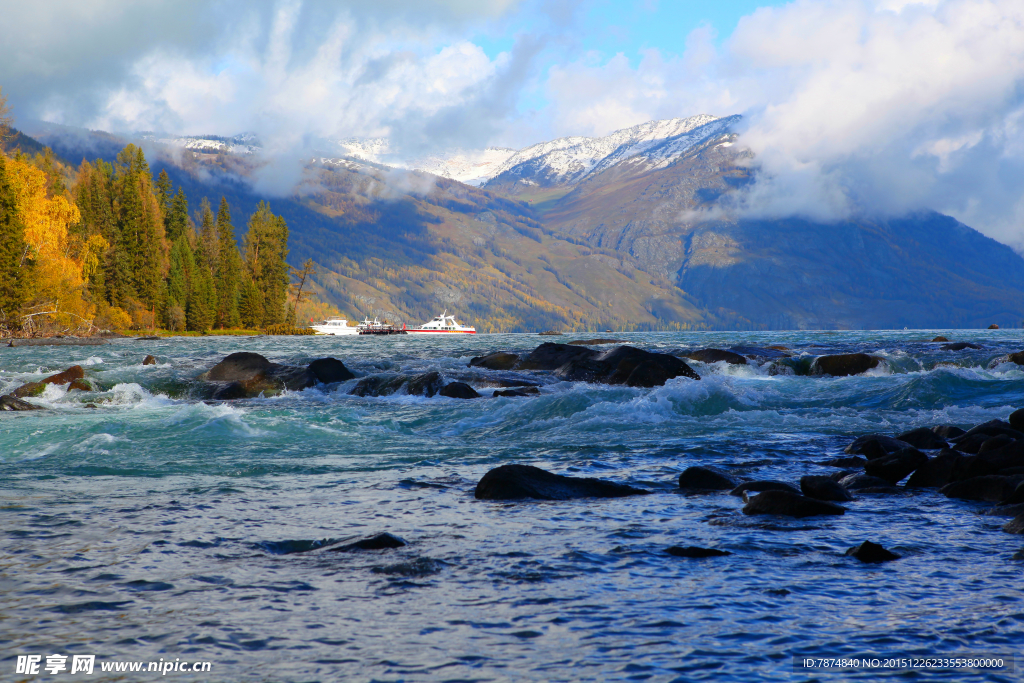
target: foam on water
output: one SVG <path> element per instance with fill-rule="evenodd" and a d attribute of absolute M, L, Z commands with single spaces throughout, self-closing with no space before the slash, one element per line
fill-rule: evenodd
<path fill-rule="evenodd" d="M 216 338 L 112 342 L 81 362 L 97 391 L 83 392 L 50 386 L 36 402 L 49 410 L 0 414 L 0 562 L 5 568 L 5 615 L 0 630 L 10 653 L 94 652 L 108 658 L 211 660 L 219 680 L 647 680 L 804 680 L 791 669 L 793 655 L 1001 653 L 1024 647 L 1024 603 L 1019 594 L 1019 539 L 999 531 L 1004 518 L 978 515 L 987 505 L 945 498 L 933 490 L 857 498 L 843 517 L 785 520 L 745 517 L 738 498 L 724 494 L 682 496 L 674 486 L 680 470 L 693 464 L 715 464 L 740 477 L 798 482 L 801 475 L 835 472 L 816 463 L 837 456 L 856 435 L 943 424 L 973 426 L 1024 406 L 1024 368 L 990 362 L 1024 346 L 1018 332 L 626 333 L 617 336 L 654 350 L 786 345 L 796 366 L 824 353 L 872 353 L 885 364 L 861 376 L 835 378 L 780 374 L 774 362 L 693 364 L 702 380 L 677 379 L 652 389 L 561 382 L 550 373 L 495 373 L 466 366 L 470 358 L 501 348 L 524 354 L 548 337 L 484 334 L 474 339 Z M 355 371 L 357 380 L 269 398 L 204 402 L 193 378 L 225 355 L 242 349 L 293 364 L 334 355 Z M 631 483 L 655 492 L 638 498 L 517 503 L 475 501 L 471 491 L 487 469 L 508 462 L 529 463 L 562 473 Z M 372 399 L 348 395 L 360 376 L 431 371 L 472 384 L 486 397 L 470 401 L 400 394 Z M 0 347 L 0 391 L 67 368 L 66 349 Z M 409 543 L 391 550 L 336 552 L 314 539 L 360 539 L 386 531 Z M 861 566 L 843 553 L 865 539 L 881 543 L 904 557 L 881 567 Z M 525 379 L 541 385 L 536 397 L 490 398 L 493 377 Z M 664 554 L 670 544 L 729 549 L 729 557 L 689 560 Z M 984 346 L 952 353 L 920 341 L 938 334 Z M 146 353 L 162 359 L 156 367 L 139 365 Z"/>

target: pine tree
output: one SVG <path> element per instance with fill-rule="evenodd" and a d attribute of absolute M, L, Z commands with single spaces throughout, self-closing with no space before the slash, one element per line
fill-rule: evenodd
<path fill-rule="evenodd" d="M 248 329 L 257 329 L 263 326 L 264 311 L 262 294 L 253 280 L 246 278 L 242 284 L 238 307 L 238 311 L 241 325 Z"/>
<path fill-rule="evenodd" d="M 158 201 L 162 210 L 167 214 L 169 209 L 169 205 L 171 198 L 172 183 L 165 169 L 162 169 L 158 177 L 156 184 Z"/>
<path fill-rule="evenodd" d="M 188 302 L 186 313 L 187 328 L 192 331 L 206 332 L 212 328 L 216 318 L 217 297 L 214 288 L 212 274 L 206 269 L 198 266 L 193 280 Z"/>
<path fill-rule="evenodd" d="M 275 216 L 271 211 L 268 203 L 261 201 L 249 222 L 249 229 L 245 239 L 245 254 L 247 274 L 260 293 L 263 311 L 262 327 L 283 323 L 286 315 L 285 306 L 289 281 L 289 267 L 286 262 L 288 251 L 288 229 L 283 217 Z"/>
<path fill-rule="evenodd" d="M 25 301 L 28 278 L 23 224 L 17 208 L 17 197 L 13 186 L 7 177 L 6 157 L 0 153 L 0 323 L 10 328 L 16 328 L 20 326 L 17 316 Z"/>
<path fill-rule="evenodd" d="M 216 323 L 219 328 L 235 328 L 242 324 L 239 314 L 239 285 L 241 273 L 241 261 L 231 219 L 229 206 L 226 198 L 222 197 L 216 218 L 216 232 L 218 240 L 218 263 L 215 273 L 216 277 L 215 282 L 218 299 Z"/>
<path fill-rule="evenodd" d="M 166 288 L 165 321 L 166 326 L 170 329 L 178 331 L 185 329 L 186 321 L 186 309 L 188 304 L 190 288 L 189 280 L 194 269 L 194 263 L 191 251 L 185 239 L 180 239 L 171 247 L 169 269 Z"/>

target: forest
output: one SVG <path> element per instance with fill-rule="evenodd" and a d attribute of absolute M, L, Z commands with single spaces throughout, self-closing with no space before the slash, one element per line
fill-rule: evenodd
<path fill-rule="evenodd" d="M 246 232 L 239 244 L 228 200 L 222 196 L 215 211 L 205 196 L 193 214 L 182 187 L 175 190 L 165 170 L 155 180 L 142 150 L 130 143 L 118 153 L 114 162 L 84 160 L 76 170 L 56 157 L 48 148 L 25 154 L 18 145 L 11 154 L 0 150 L 0 336 L 19 334 L 90 334 L 102 330 L 157 330 L 206 333 L 212 330 L 295 328 L 297 304 L 305 304 L 302 291 L 290 286 L 293 273 L 303 281 L 302 273 L 287 264 L 289 229 L 283 217 L 274 214 L 269 204 L 261 201 L 248 219 Z M 0 120 L 0 138 L 15 137 L 7 120 Z M 307 277 L 312 271 L 312 261 L 303 268 Z"/>

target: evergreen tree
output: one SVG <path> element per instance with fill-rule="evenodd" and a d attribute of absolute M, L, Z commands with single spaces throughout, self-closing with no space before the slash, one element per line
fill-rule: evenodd
<path fill-rule="evenodd" d="M 172 183 L 165 169 L 162 169 L 158 177 L 156 184 L 158 201 L 162 210 L 167 214 L 171 197 Z"/>
<path fill-rule="evenodd" d="M 182 188 L 179 187 L 178 191 L 170 202 L 164 221 L 166 238 L 172 244 L 180 237 L 184 236 L 187 232 L 189 227 L 188 208 L 188 203 Z"/>
<path fill-rule="evenodd" d="M 197 264 L 209 270 L 211 274 L 216 273 L 219 266 L 219 252 L 220 246 L 214 216 L 208 199 L 204 197 L 200 203 L 199 226 L 197 238 Z"/>
<path fill-rule="evenodd" d="M 153 192 L 149 168 L 141 149 L 130 144 L 117 155 L 114 188 L 115 205 L 118 209 L 116 217 L 117 229 L 113 252 L 113 277 L 108 279 L 113 290 L 109 298 L 124 309 L 133 298 L 146 309 L 156 308 L 160 298 L 164 259 L 164 231 L 157 199 Z"/>
<path fill-rule="evenodd" d="M 205 332 L 212 328 L 216 318 L 217 297 L 214 288 L 212 274 L 206 269 L 198 266 L 193 280 L 186 312 L 187 330 Z"/>
<path fill-rule="evenodd" d="M 242 324 L 239 314 L 239 285 L 241 273 L 241 260 L 231 221 L 230 210 L 226 198 L 222 197 L 216 218 L 216 231 L 218 242 L 218 263 L 215 273 L 215 282 L 218 299 L 216 323 L 219 328 L 235 328 Z"/>
<path fill-rule="evenodd" d="M 264 312 L 262 295 L 254 281 L 247 278 L 242 282 L 238 306 L 238 311 L 241 325 L 248 329 L 259 329 L 263 323 Z"/>
<path fill-rule="evenodd" d="M 261 327 L 283 323 L 286 315 L 285 306 L 289 281 L 289 267 L 286 262 L 288 251 L 288 228 L 283 218 L 272 213 L 268 203 L 261 201 L 249 222 L 249 229 L 245 239 L 245 253 L 247 274 L 256 287 L 262 301 L 263 315 Z"/>
<path fill-rule="evenodd" d="M 190 289 L 189 281 L 195 268 L 193 256 L 187 241 L 180 239 L 174 243 L 171 249 L 169 269 L 167 280 L 166 291 L 165 323 L 169 329 L 177 330 L 185 327 L 185 313 L 188 304 Z"/>
<path fill-rule="evenodd" d="M 28 281 L 25 257 L 24 226 L 18 211 L 15 189 L 7 177 L 6 158 L 0 153 L 0 323 L 10 328 L 20 327 L 17 316 L 26 298 Z"/>

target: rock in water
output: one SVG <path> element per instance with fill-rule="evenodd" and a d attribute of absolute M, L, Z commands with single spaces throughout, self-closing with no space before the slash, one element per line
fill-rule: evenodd
<path fill-rule="evenodd" d="M 801 477 L 800 483 L 800 487 L 803 494 L 814 499 L 827 501 L 844 502 L 852 500 L 851 496 L 840 484 L 829 477 L 825 476 L 815 476 L 809 475 Z"/>
<path fill-rule="evenodd" d="M 939 492 L 948 497 L 952 498 L 1000 503 L 1010 498 L 1013 494 L 1018 484 L 1024 479 L 1021 475 L 1010 476 L 986 475 L 950 483 L 942 487 Z"/>
<path fill-rule="evenodd" d="M 404 388 L 409 395 L 420 395 L 430 398 L 441 390 L 443 381 L 439 373 L 434 371 L 414 376 L 402 375 L 379 375 L 362 378 L 349 393 L 356 396 L 369 397 L 385 396 L 393 394 Z"/>
<path fill-rule="evenodd" d="M 862 353 L 831 355 L 818 357 L 811 366 L 811 374 L 820 375 L 825 374 L 835 376 L 846 376 L 860 374 L 878 366 L 882 359 Z"/>
<path fill-rule="evenodd" d="M 749 499 L 743 510 L 744 514 L 751 515 L 757 515 L 762 514 L 788 516 L 798 518 L 822 515 L 841 515 L 845 514 L 845 508 L 832 503 L 813 499 L 799 494 L 777 490 L 771 490 L 759 494 Z"/>
<path fill-rule="evenodd" d="M 848 490 L 885 490 L 889 492 L 899 491 L 887 481 L 874 476 L 860 473 L 856 473 L 847 476 L 840 479 L 839 484 Z"/>
<path fill-rule="evenodd" d="M 538 388 L 533 386 L 525 387 L 506 390 L 495 390 L 493 393 L 493 397 L 523 397 L 533 395 L 538 395 L 540 392 Z"/>
<path fill-rule="evenodd" d="M 654 353 L 628 346 L 621 346 L 594 356 L 576 358 L 568 361 L 558 368 L 555 373 L 560 378 L 570 381 L 596 382 L 617 385 L 623 384 L 634 387 L 651 387 L 664 385 L 668 380 L 681 376 L 699 380 L 700 378 L 685 362 L 669 354 Z"/>
<path fill-rule="evenodd" d="M 747 364 L 747 359 L 743 356 L 732 351 L 709 348 L 686 353 L 683 356 L 690 359 L 706 363 L 713 363 L 723 361 L 729 364 L 736 364 L 740 365 Z"/>
<path fill-rule="evenodd" d="M 907 443 L 894 438 L 879 434 L 869 434 L 857 438 L 843 451 L 849 454 L 858 454 L 863 455 L 869 459 L 874 459 L 899 450 L 910 447 Z"/>
<path fill-rule="evenodd" d="M 484 356 L 472 358 L 468 365 L 472 367 L 480 367 L 493 370 L 510 370 L 515 367 L 519 360 L 519 356 L 515 354 L 503 352 L 495 352 Z"/>
<path fill-rule="evenodd" d="M 81 379 L 77 379 L 68 384 L 68 391 L 74 390 L 85 391 L 91 391 L 94 389 L 88 381 Z"/>
<path fill-rule="evenodd" d="M 895 438 L 916 448 L 928 450 L 947 448 L 949 444 L 932 430 L 926 427 L 922 427 L 901 434 Z"/>
<path fill-rule="evenodd" d="M 271 365 L 267 359 L 259 354 L 248 352 L 237 352 L 229 355 L 207 372 L 200 375 L 199 379 L 211 381 L 234 382 L 244 382 L 265 376 Z"/>
<path fill-rule="evenodd" d="M 558 369 L 570 361 L 595 358 L 602 354 L 590 348 L 547 342 L 540 345 L 525 358 L 519 362 L 519 369 L 526 370 L 542 370 L 553 371 Z"/>
<path fill-rule="evenodd" d="M 41 381 L 45 384 L 53 384 L 57 385 L 64 384 L 68 384 L 76 380 L 83 379 L 85 375 L 83 368 L 81 366 L 75 365 L 60 373 L 47 377 Z"/>
<path fill-rule="evenodd" d="M 10 395 L 4 395 L 0 397 L 0 411 L 22 411 L 41 410 L 46 409 L 41 406 L 37 406 L 28 402 Z"/>
<path fill-rule="evenodd" d="M 1009 354 L 1008 361 L 1020 365 L 1024 365 L 1024 351 Z"/>
<path fill-rule="evenodd" d="M 623 340 L 608 339 L 602 338 L 598 338 L 596 339 L 578 340 L 570 341 L 568 345 L 579 346 L 587 346 L 613 344 L 622 344 Z"/>
<path fill-rule="evenodd" d="M 324 384 L 332 384 L 346 381 L 354 378 L 354 374 L 345 366 L 343 362 L 332 357 L 328 357 L 315 360 L 309 364 L 307 370 L 317 382 Z"/>
<path fill-rule="evenodd" d="M 46 385 L 44 382 L 29 382 L 11 392 L 10 395 L 17 398 L 34 397 L 41 395 L 45 391 Z"/>
<path fill-rule="evenodd" d="M 958 427 L 950 425 L 937 425 L 932 428 L 932 430 L 935 434 L 944 439 L 953 439 L 964 435 L 966 431 Z"/>
<path fill-rule="evenodd" d="M 935 336 L 937 337 L 933 338 L 932 342 L 947 342 L 949 341 L 946 337 L 942 336 Z"/>
<path fill-rule="evenodd" d="M 760 480 L 756 481 L 746 482 L 740 484 L 730 491 L 730 495 L 741 497 L 745 493 L 753 492 L 755 493 L 767 491 L 787 491 L 796 494 L 800 493 L 798 489 L 791 485 L 783 482 L 771 480 Z"/>
<path fill-rule="evenodd" d="M 989 324 L 991 325 L 987 328 L 990 330 L 997 330 L 999 329 L 999 325 L 997 324 Z"/>
<path fill-rule="evenodd" d="M 913 447 L 908 447 L 875 459 L 868 460 L 865 466 L 865 473 L 870 476 L 881 478 L 894 485 L 928 462 L 927 456 Z"/>
<path fill-rule="evenodd" d="M 451 382 L 443 387 L 439 392 L 441 396 L 460 399 L 469 399 L 480 398 L 480 394 L 467 384 L 460 382 Z"/>
<path fill-rule="evenodd" d="M 951 481 L 954 468 L 962 456 L 958 453 L 949 449 L 945 449 L 915 470 L 905 484 L 906 488 L 941 488 Z"/>
<path fill-rule="evenodd" d="M 711 549 L 694 546 L 673 546 L 666 549 L 666 553 L 672 556 L 690 558 L 703 558 L 710 557 L 727 556 L 732 554 L 732 552 L 715 549 Z"/>
<path fill-rule="evenodd" d="M 431 371 L 423 374 L 412 376 L 406 385 L 406 390 L 409 395 L 421 395 L 429 398 L 438 393 L 442 387 L 442 379 L 439 373 L 435 371 Z"/>
<path fill-rule="evenodd" d="M 475 498 L 483 500 L 514 500 L 521 499 L 564 500 L 589 497 L 612 498 L 646 494 L 650 492 L 625 485 L 589 478 L 577 478 L 554 474 L 533 466 L 510 464 L 495 468 L 486 473 L 475 487 Z"/>
<path fill-rule="evenodd" d="M 955 351 L 959 351 L 967 349 L 977 350 L 983 348 L 979 345 L 967 342 L 958 342 L 956 343 L 944 344 L 941 348 L 942 350 Z"/>
<path fill-rule="evenodd" d="M 1024 432 L 1024 408 L 1015 411 L 1010 415 L 1008 421 L 1012 428 L 1018 431 Z"/>
<path fill-rule="evenodd" d="M 1024 513 L 1015 517 L 1004 525 L 1002 528 L 1005 532 L 1013 534 L 1024 534 Z"/>
<path fill-rule="evenodd" d="M 698 466 L 692 466 L 680 473 L 678 484 L 679 488 L 685 490 L 731 490 L 737 486 L 737 481 L 717 468 Z"/>
<path fill-rule="evenodd" d="M 869 541 L 865 541 L 856 547 L 847 550 L 846 555 L 854 557 L 864 563 L 881 563 L 900 559 L 900 556 L 895 554 L 878 544 Z"/>
<path fill-rule="evenodd" d="M 151 355 L 147 355 L 142 362 L 142 365 L 146 366 L 149 365 L 157 365 L 157 359 Z"/>
<path fill-rule="evenodd" d="M 326 552 L 348 552 L 360 550 L 373 550 L 388 549 L 400 547 L 407 545 L 405 541 L 397 537 L 385 532 L 373 537 L 368 538 L 341 546 L 329 548 Z"/>

